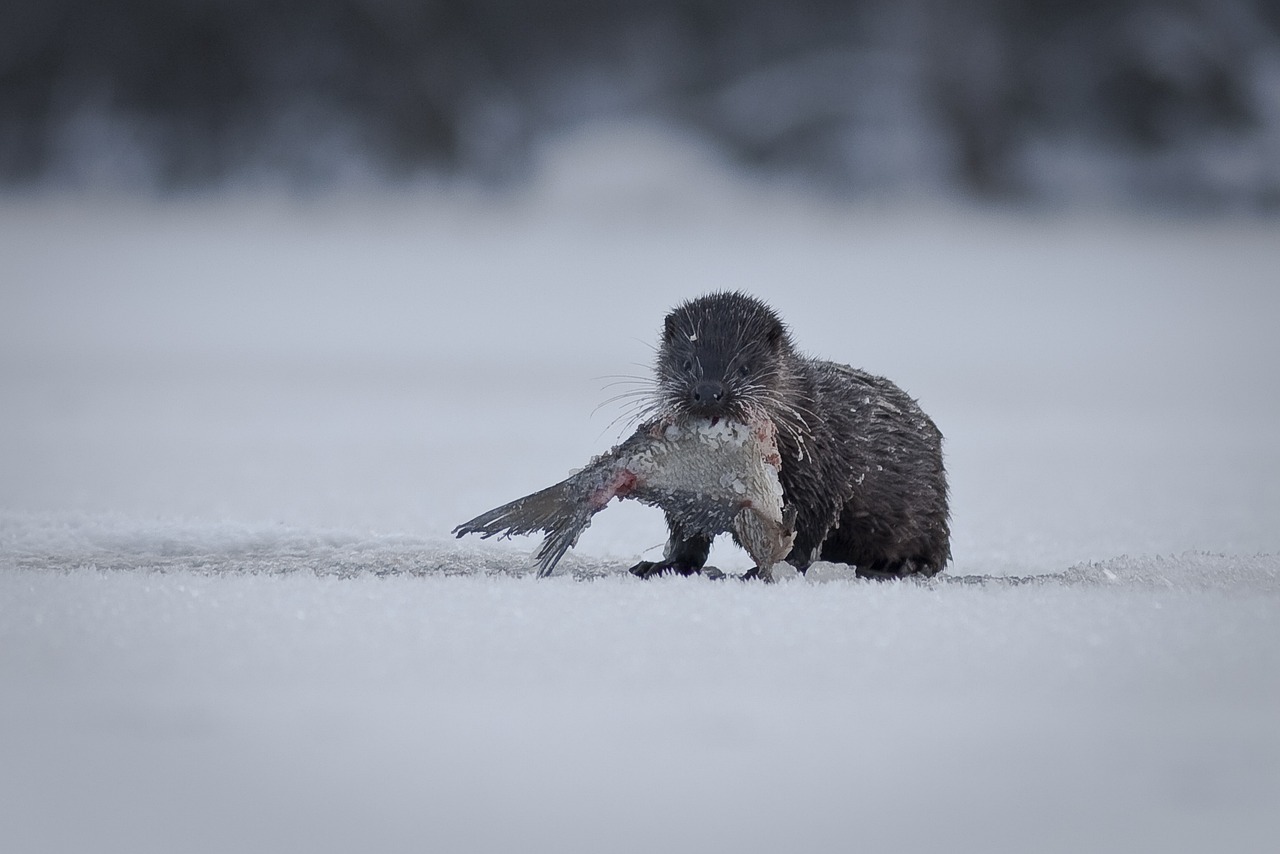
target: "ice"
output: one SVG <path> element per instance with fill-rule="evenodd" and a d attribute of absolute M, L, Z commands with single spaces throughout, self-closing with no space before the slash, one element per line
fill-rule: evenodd
<path fill-rule="evenodd" d="M 973 210 L 839 208 L 730 180 L 710 162 L 650 185 L 627 168 L 643 195 L 610 202 L 591 181 L 535 188 L 515 200 L 454 191 L 305 201 L 231 196 L 154 200 L 37 196 L 0 198 L 0 850 L 16 852 L 866 850 L 1050 851 L 1270 851 L 1280 834 L 1280 441 L 1279 235 L 1272 221 L 1145 220 Z M 592 418 L 607 375 L 643 373 L 667 307 L 716 287 L 745 288 L 776 305 L 802 349 L 889 376 L 918 398 L 943 431 L 953 491 L 955 564 L 931 582 L 868 583 L 829 563 L 773 585 L 688 579 L 634 580 L 624 570 L 666 540 L 660 513 L 631 501 L 609 506 L 549 580 L 531 577 L 537 541 L 453 541 L 448 530 L 477 512 L 545 485 L 629 432 L 607 408 Z M 741 572 L 745 556 L 718 544 L 711 562 Z"/>

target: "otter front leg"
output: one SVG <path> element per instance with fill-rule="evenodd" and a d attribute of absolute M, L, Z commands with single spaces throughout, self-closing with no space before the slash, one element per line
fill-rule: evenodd
<path fill-rule="evenodd" d="M 704 567 L 709 555 L 712 537 L 704 535 L 696 535 L 686 538 L 680 537 L 673 526 L 672 532 L 665 549 L 663 560 L 658 562 L 648 561 L 641 561 L 630 569 L 631 573 L 641 578 L 649 578 L 670 572 L 685 576 L 700 573 L 713 577 L 723 577 L 719 570 Z"/>

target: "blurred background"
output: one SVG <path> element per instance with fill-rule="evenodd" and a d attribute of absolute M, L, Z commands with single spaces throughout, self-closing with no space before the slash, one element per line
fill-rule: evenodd
<path fill-rule="evenodd" d="M 760 176 L 796 181 L 842 197 L 954 196 L 1057 204 L 1095 202 L 1201 210 L 1273 210 L 1280 205 L 1280 0 L 792 0 L 279 0 L 10 0 L 0 7 L 0 182 L 11 187 L 41 186 L 179 189 L 265 183 L 309 190 L 353 183 L 461 179 L 502 187 L 529 180 L 541 141 L 595 120 L 638 117 L 681 128 Z"/>

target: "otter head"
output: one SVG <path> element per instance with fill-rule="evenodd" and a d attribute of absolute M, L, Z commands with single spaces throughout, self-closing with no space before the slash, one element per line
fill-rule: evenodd
<path fill-rule="evenodd" d="M 786 328 L 775 312 L 762 302 L 739 292 L 710 294 L 679 305 L 666 316 L 657 363 L 657 386 L 664 407 L 680 415 L 708 418 L 726 417 L 746 421 L 751 409 L 771 409 L 777 401 L 784 359 L 793 352 Z"/>

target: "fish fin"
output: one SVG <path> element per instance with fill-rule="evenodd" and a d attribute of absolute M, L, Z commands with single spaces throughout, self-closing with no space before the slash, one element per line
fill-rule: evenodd
<path fill-rule="evenodd" d="M 795 537 L 794 526 L 796 513 L 793 508 L 784 509 L 780 520 L 776 521 L 752 507 L 748 506 L 742 508 L 733 519 L 733 529 L 738 542 L 756 562 L 763 578 L 772 566 L 785 558 L 793 546 Z"/>

